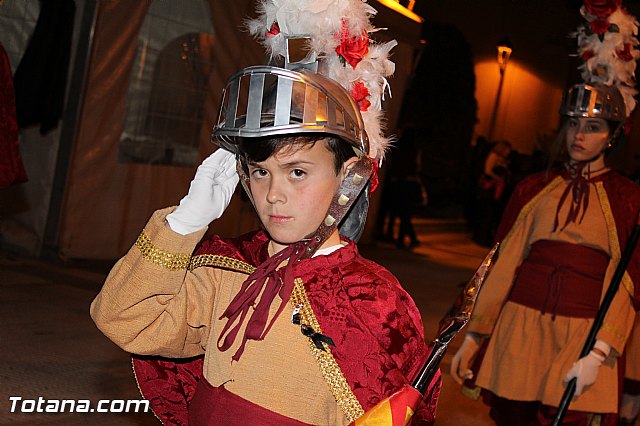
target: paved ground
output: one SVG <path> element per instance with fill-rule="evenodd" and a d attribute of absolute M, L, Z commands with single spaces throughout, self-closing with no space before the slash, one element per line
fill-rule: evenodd
<path fill-rule="evenodd" d="M 0 333 L 0 424 L 51 425 L 154 425 L 159 424 L 151 414 L 64 414 L 10 413 L 10 396 L 20 396 L 25 399 L 85 399 L 96 403 L 100 399 L 123 400 L 139 398 L 127 355 L 100 334 L 88 316 L 88 307 L 105 277 L 105 268 L 64 266 L 22 258 L 15 258 L 0 252 L 0 322 L 3 326 Z M 488 250 L 471 242 L 461 223 L 452 221 L 418 220 L 417 227 L 422 245 L 412 252 L 398 250 L 391 244 L 368 245 L 360 248 L 364 255 L 379 262 L 395 273 L 415 300 L 422 313 L 428 338 L 435 334 L 437 323 Z M 448 376 L 449 360 L 462 339 L 457 339 L 452 345 L 442 364 L 444 383 L 438 410 L 437 426 L 483 426 L 492 424 L 482 403 L 470 400 L 460 395 L 458 387 Z"/>

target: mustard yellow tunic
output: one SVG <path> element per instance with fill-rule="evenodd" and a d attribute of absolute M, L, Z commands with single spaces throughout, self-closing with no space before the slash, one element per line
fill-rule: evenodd
<path fill-rule="evenodd" d="M 477 385 L 507 399 L 525 401 L 541 401 L 544 405 L 558 406 L 564 390 L 562 379 L 577 360 L 594 319 L 564 317 L 559 315 L 553 321 L 551 313 L 544 313 L 506 300 L 517 268 L 526 256 L 532 244 L 540 240 L 551 240 L 575 243 L 603 250 L 612 257 L 606 272 L 603 288 L 603 296 L 610 281 L 620 255 L 620 249 L 606 194 L 601 183 L 591 184 L 589 207 L 581 225 L 570 224 L 563 230 L 552 231 L 558 201 L 568 183 L 559 176 L 530 201 L 520 213 L 511 231 L 502 243 L 499 258 L 481 290 L 469 327 L 469 331 L 491 336 L 487 351 L 476 380 Z M 634 315 L 629 290 L 629 282 L 623 282 L 614 300 L 597 337 L 611 345 L 613 350 L 601 368 L 596 383 L 570 404 L 568 409 L 596 413 L 618 412 L 618 379 L 616 355 L 622 352 L 633 322 Z M 562 224 L 570 204 L 566 201 L 559 215 Z"/>
<path fill-rule="evenodd" d="M 139 247 L 134 246 L 113 268 L 100 292 L 91 305 L 91 315 L 100 330 L 125 351 L 142 355 L 146 354 L 180 358 L 206 354 L 208 349 L 216 351 L 216 357 L 205 356 L 204 377 L 214 386 L 223 385 L 231 392 L 263 407 L 291 418 L 310 424 L 344 425 L 349 424 L 324 378 L 307 340 L 290 321 L 293 309 L 291 303 L 278 318 L 262 344 L 248 343 L 240 360 L 231 362 L 231 358 L 240 344 L 241 338 L 225 353 L 217 353 L 216 341 L 226 321 L 217 319 L 229 304 L 248 275 L 215 268 L 199 268 L 192 270 L 170 270 L 171 265 L 161 264 L 160 258 L 167 259 L 167 255 L 158 257 L 157 263 L 150 257 L 145 259 Z M 155 248 L 168 253 L 192 253 L 206 230 L 183 236 L 175 233 L 166 225 L 165 218 L 173 209 L 165 209 L 155 213 L 143 231 Z M 189 302 L 198 300 L 214 300 L 212 304 Z M 278 303 L 272 304 L 271 316 L 275 314 Z M 269 359 L 269 368 L 265 368 L 264 359 Z M 293 391 L 297 398 L 289 398 Z M 239 334 L 244 333 L 245 324 Z"/>

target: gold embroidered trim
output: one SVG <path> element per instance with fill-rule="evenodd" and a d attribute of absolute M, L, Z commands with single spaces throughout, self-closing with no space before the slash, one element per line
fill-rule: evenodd
<path fill-rule="evenodd" d="M 192 257 L 188 267 L 190 271 L 202 266 L 215 266 L 236 271 L 237 272 L 245 273 L 249 275 L 255 271 L 256 267 L 236 259 L 220 255 L 204 254 L 202 255 L 197 255 Z"/>
<path fill-rule="evenodd" d="M 347 418 L 351 423 L 364 414 L 364 410 L 349 386 L 339 366 L 331 353 L 330 348 L 325 346 L 327 351 L 323 351 L 317 348 L 310 338 L 307 338 L 311 350 L 316 359 L 322 374 L 339 406 Z M 311 326 L 317 333 L 322 333 L 321 329 L 309 301 L 302 280 L 296 277 L 294 287 L 290 301 L 294 307 L 301 305 L 300 313 L 302 322 Z"/>
<path fill-rule="evenodd" d="M 494 320 L 493 322 L 488 316 L 478 315 L 473 314 L 471 318 L 470 317 L 470 322 L 474 322 L 488 324 L 493 324 Z"/>
<path fill-rule="evenodd" d="M 552 181 L 536 195 L 527 203 L 523 207 L 517 217 L 509 232 L 505 237 L 502 242 L 499 250 L 501 251 L 505 247 L 506 243 L 511 237 L 514 231 L 531 211 L 540 198 L 544 197 L 563 182 L 564 180 L 562 176 L 558 176 Z"/>
<path fill-rule="evenodd" d="M 607 332 L 619 340 L 619 343 L 624 343 L 626 335 L 623 333 L 617 328 L 607 323 L 603 323 L 603 324 L 600 329 Z"/>
<path fill-rule="evenodd" d="M 602 181 L 600 181 L 595 183 L 596 190 L 607 226 L 609 244 L 611 251 L 611 257 L 613 262 L 617 265 L 621 257 L 621 251 L 619 243 L 617 230 L 615 222 L 604 186 Z M 621 283 L 628 293 L 632 295 L 634 294 L 634 284 L 627 272 L 625 271 Z"/>
<path fill-rule="evenodd" d="M 154 246 L 151 240 L 143 230 L 137 239 L 135 244 L 140 250 L 144 259 L 161 266 L 172 271 L 187 270 L 191 258 L 191 254 L 172 253 L 158 248 Z"/>

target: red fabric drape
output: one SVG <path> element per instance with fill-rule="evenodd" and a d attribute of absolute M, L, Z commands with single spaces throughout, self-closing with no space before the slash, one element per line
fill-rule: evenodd
<path fill-rule="evenodd" d="M 14 183 L 18 183 L 27 181 L 27 176 L 20 156 L 14 87 L 9 60 L 4 47 L 0 43 L 0 189 L 5 188 Z"/>

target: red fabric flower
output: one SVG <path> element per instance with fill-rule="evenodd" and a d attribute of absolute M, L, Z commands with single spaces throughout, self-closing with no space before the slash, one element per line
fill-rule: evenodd
<path fill-rule="evenodd" d="M 351 91 L 351 95 L 359 106 L 360 111 L 367 111 L 371 103 L 367 98 L 370 96 L 370 92 L 366 87 L 363 82 L 359 81 L 361 82 L 356 83 Z"/>
<path fill-rule="evenodd" d="M 360 37 L 351 37 L 346 24 L 343 20 L 342 25 L 341 40 L 340 44 L 336 49 L 337 54 L 354 68 L 355 68 L 358 64 L 368 52 L 369 38 L 365 30 Z"/>
<path fill-rule="evenodd" d="M 631 44 L 629 43 L 625 43 L 623 49 L 621 50 L 616 51 L 616 55 L 621 59 L 625 61 L 631 61 L 633 58 L 631 51 Z"/>
<path fill-rule="evenodd" d="M 274 22 L 271 27 L 270 29 L 266 34 L 267 37 L 272 36 L 278 35 L 280 33 L 280 29 L 278 23 L 276 22 Z"/>
<path fill-rule="evenodd" d="M 593 33 L 598 34 L 602 34 L 606 33 L 610 25 L 610 24 L 607 20 L 603 20 L 597 19 L 595 20 L 590 22 L 591 29 Z"/>
<path fill-rule="evenodd" d="M 594 16 L 601 20 L 605 19 L 619 8 L 622 0 L 584 0 L 584 6 L 588 13 Z"/>
<path fill-rule="evenodd" d="M 372 159 L 372 166 L 373 164 L 372 174 L 370 180 L 370 185 L 369 192 L 370 194 L 374 192 L 377 188 L 379 185 L 379 181 L 378 168 L 379 170 L 378 162 L 376 159 Z"/>
<path fill-rule="evenodd" d="M 590 59 L 595 56 L 595 54 L 593 50 L 587 50 L 582 53 L 582 57 L 584 61 L 588 61 Z"/>

